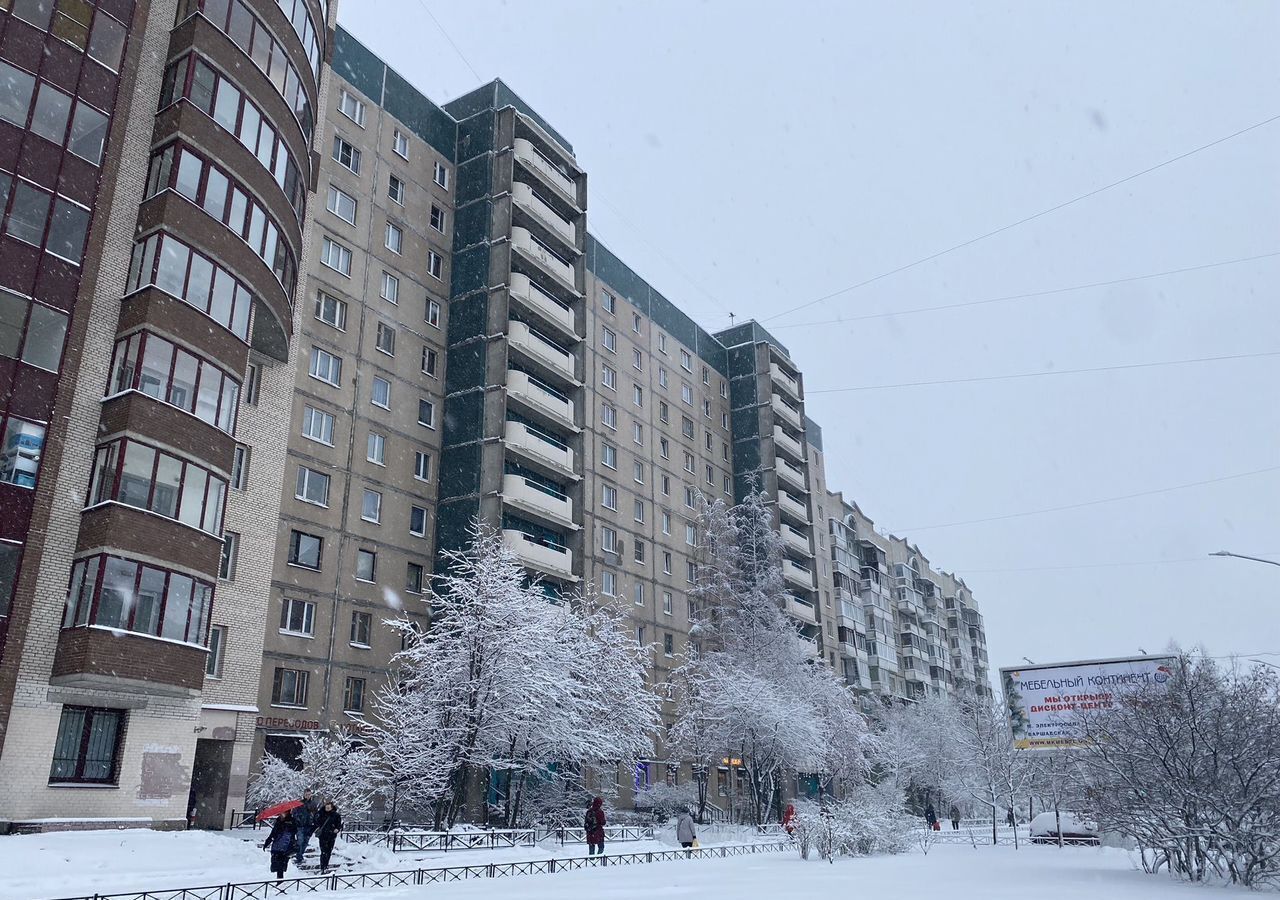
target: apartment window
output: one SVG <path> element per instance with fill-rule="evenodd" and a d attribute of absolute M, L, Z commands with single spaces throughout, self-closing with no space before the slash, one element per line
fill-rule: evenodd
<path fill-rule="evenodd" d="M 709 400 L 703 400 L 704 417 L 708 419 L 712 418 L 712 414 L 711 403 Z"/>
<path fill-rule="evenodd" d="M 692 385 L 688 382 L 682 382 L 681 391 L 681 398 L 683 402 L 691 406 L 693 402 L 693 390 Z"/>
<path fill-rule="evenodd" d="M 401 254 L 403 249 L 403 230 L 392 222 L 388 221 L 385 228 L 385 245 L 387 249 L 397 254 Z"/>
<path fill-rule="evenodd" d="M 633 356 L 633 368 L 639 371 L 643 371 L 643 353 L 637 348 L 633 348 L 632 352 Z"/>
<path fill-rule="evenodd" d="M 424 569 L 420 563 L 408 562 L 406 569 L 406 577 L 405 588 L 406 592 L 413 594 L 421 594 L 423 590 Z"/>
<path fill-rule="evenodd" d="M 723 479 L 723 490 L 726 495 L 732 495 L 731 481 L 730 476 L 724 474 Z"/>
<path fill-rule="evenodd" d="M 434 429 L 434 405 L 432 401 L 420 397 L 418 404 L 418 424 L 428 428 Z"/>
<path fill-rule="evenodd" d="M 684 349 L 680 349 L 680 364 L 683 369 L 687 371 L 692 371 L 691 364 L 691 357 L 689 352 Z"/>
<path fill-rule="evenodd" d="M 705 470 L 705 478 L 708 485 L 714 486 L 715 482 L 713 465 L 707 464 Z"/>
<path fill-rule="evenodd" d="M 345 330 L 345 325 L 347 306 L 345 302 L 323 293 L 319 293 L 315 302 L 315 318 L 328 324 L 340 330 Z"/>
<path fill-rule="evenodd" d="M 643 625 L 637 626 L 636 633 L 637 644 L 644 645 L 645 641 L 645 627 Z"/>
<path fill-rule="evenodd" d="M 316 570 L 320 569 L 321 554 L 323 541 L 321 537 L 296 531 L 291 532 L 288 560 L 289 564 Z"/>
<path fill-rule="evenodd" d="M 633 479 L 637 484 L 645 484 L 645 472 L 644 465 L 641 461 L 637 460 L 633 462 Z"/>
<path fill-rule="evenodd" d="M 636 538 L 633 542 L 633 558 L 635 563 L 642 564 L 646 563 L 646 542 Z"/>
<path fill-rule="evenodd" d="M 665 550 L 662 555 L 663 557 L 663 573 L 667 575 L 672 575 L 672 554 Z"/>
<path fill-rule="evenodd" d="M 721 425 L 723 430 L 727 431 L 730 429 L 729 418 L 729 413 L 721 413 Z"/>
<path fill-rule="evenodd" d="M 302 429 L 303 436 L 330 446 L 333 446 L 335 420 L 335 416 L 307 405 L 304 409 Z"/>
<path fill-rule="evenodd" d="M 371 393 L 371 403 L 376 406 L 386 409 L 390 408 L 390 396 L 391 386 L 389 381 L 380 377 L 375 376 L 372 380 Z"/>
<path fill-rule="evenodd" d="M 356 200 L 333 185 L 329 185 L 326 207 L 329 211 L 350 224 L 355 225 L 357 205 Z"/>
<path fill-rule="evenodd" d="M 646 509 L 644 500 L 636 499 L 634 502 L 633 515 L 634 521 L 641 523 L 645 523 L 645 511 Z"/>
<path fill-rule="evenodd" d="M 687 451 L 683 451 L 684 463 L 683 461 L 684 470 L 690 474 L 694 473 L 695 469 L 696 459 L 693 454 Z"/>
<path fill-rule="evenodd" d="M 376 491 L 367 488 L 363 490 L 361 518 L 365 521 L 376 523 L 380 523 L 382 503 L 382 494 Z"/>
<path fill-rule="evenodd" d="M 695 524 L 690 523 L 686 523 L 685 530 L 685 541 L 688 546 L 696 546 L 697 540 L 697 529 Z"/>
<path fill-rule="evenodd" d="M 344 711 L 354 713 L 361 713 L 364 709 L 366 679 L 348 676 L 345 680 L 343 707 Z"/>
<path fill-rule="evenodd" d="M 369 432 L 367 436 L 367 461 L 371 462 L 377 465 L 381 466 L 385 464 L 385 454 L 386 440 L 385 436 L 374 432 Z"/>
<path fill-rule="evenodd" d="M 415 479 L 426 482 L 430 482 L 431 466 L 431 458 L 429 454 L 421 451 L 415 451 L 414 472 Z"/>
<path fill-rule="evenodd" d="M 607 402 L 602 404 L 601 414 L 602 424 L 611 429 L 616 430 L 617 426 L 617 409 Z"/>
<path fill-rule="evenodd" d="M 660 401 L 659 408 L 659 421 L 664 424 L 669 424 L 669 405 L 664 401 Z"/>
<path fill-rule="evenodd" d="M 705 440 L 705 446 L 708 453 L 712 452 L 713 448 L 713 439 L 711 433 L 707 432 L 704 436 Z"/>
<path fill-rule="evenodd" d="M 633 312 L 632 317 L 632 331 L 638 334 L 641 333 L 642 327 L 642 317 L 637 313 Z"/>
<path fill-rule="evenodd" d="M 665 496 L 669 496 L 671 492 L 671 486 L 670 477 L 665 474 L 661 476 L 661 493 Z"/>
<path fill-rule="evenodd" d="M 370 647 L 372 615 L 366 612 L 353 611 L 351 618 L 349 644 L 360 647 Z"/>
<path fill-rule="evenodd" d="M 225 654 L 226 626 L 211 626 L 209 634 L 209 641 L 205 672 L 207 678 L 217 679 L 221 678 L 223 658 Z"/>
<path fill-rule="evenodd" d="M 601 459 L 602 465 L 612 469 L 617 469 L 617 448 L 606 442 L 602 442 L 601 449 Z"/>
<path fill-rule="evenodd" d="M 616 573 L 605 569 L 602 573 L 602 584 L 601 593 L 607 596 L 617 596 L 617 578 Z"/>
<path fill-rule="evenodd" d="M 664 633 L 663 638 L 663 646 L 664 656 L 669 658 L 674 656 L 674 639 L 672 633 Z"/>
<path fill-rule="evenodd" d="M 299 466 L 296 483 L 295 497 L 306 502 L 321 506 L 327 507 L 328 503 L 330 480 L 330 476 L 315 471 L 304 466 Z"/>
<path fill-rule="evenodd" d="M 446 231 L 446 224 L 445 211 L 436 205 L 432 204 L 430 208 L 429 221 L 431 227 L 442 234 Z"/>
<path fill-rule="evenodd" d="M 377 555 L 375 551 L 364 549 L 358 549 L 356 555 L 355 578 L 360 581 L 371 582 L 376 581 L 376 569 Z"/>
<path fill-rule="evenodd" d="M 637 385 L 633 385 L 633 404 L 637 407 L 643 407 L 643 389 Z"/>
<path fill-rule="evenodd" d="M 437 375 L 438 356 L 437 351 L 424 345 L 422 349 L 421 358 L 421 372 L 426 375 L 433 377 Z"/>
<path fill-rule="evenodd" d="M 659 385 L 664 388 L 668 387 L 669 381 L 669 376 L 667 370 L 663 367 L 659 367 Z"/>
<path fill-rule="evenodd" d="M 696 505 L 696 497 L 694 489 L 688 486 L 684 486 L 684 500 L 686 508 L 693 509 Z"/>
<path fill-rule="evenodd" d="M 615 487 L 607 485 L 602 485 L 602 497 L 601 501 L 604 508 L 616 511 L 618 495 Z"/>
<path fill-rule="evenodd" d="M 602 526 L 601 533 L 602 551 L 616 554 L 618 551 L 616 530 L 607 526 Z"/>
<path fill-rule="evenodd" d="M 393 133 L 393 152 L 407 160 L 408 158 L 408 139 L 406 135 L 396 128 Z"/>
<path fill-rule="evenodd" d="M 389 175 L 388 182 L 388 197 L 393 201 L 399 205 L 404 205 L 405 189 L 405 184 L 403 180 L 394 175 Z"/>
<path fill-rule="evenodd" d="M 634 583 L 633 593 L 635 606 L 644 606 L 645 599 L 644 584 L 638 581 Z"/>
<path fill-rule="evenodd" d="M 349 249 L 327 237 L 322 240 L 322 252 L 320 261 L 324 265 L 348 277 L 351 275 L 352 254 Z"/>
<path fill-rule="evenodd" d="M 695 563 L 691 561 L 687 561 L 687 566 L 686 581 L 690 584 L 694 584 L 696 580 L 696 567 Z"/>
<path fill-rule="evenodd" d="M 616 334 L 611 330 L 607 328 L 602 328 L 602 346 L 607 350 L 611 352 L 616 352 Z"/>
<path fill-rule="evenodd" d="M 660 333 L 658 336 L 658 351 L 664 354 L 667 352 L 667 342 L 665 334 Z"/>
<path fill-rule="evenodd" d="M 376 327 L 375 344 L 377 350 L 390 356 L 394 356 L 396 332 L 394 328 L 384 323 L 379 322 Z"/>
<path fill-rule="evenodd" d="M 662 612 L 667 615 L 672 615 L 673 611 L 673 597 L 672 593 L 668 591 L 664 591 L 662 595 Z"/>
<path fill-rule="evenodd" d="M 250 455 L 250 448 L 242 444 L 236 444 L 234 451 L 230 485 L 232 489 L 242 491 L 246 489 Z"/>
<path fill-rule="evenodd" d="M 282 668 L 274 669 L 272 693 L 272 704 L 276 706 L 305 707 L 307 703 L 307 693 L 309 678 L 309 673 L 305 671 Z"/>
<path fill-rule="evenodd" d="M 409 530 L 410 534 L 416 537 L 425 537 L 427 528 L 428 514 L 425 508 L 417 506 L 411 506 L 410 515 Z"/>
<path fill-rule="evenodd" d="M 644 439 L 643 425 L 638 422 L 633 422 L 633 442 L 638 445 L 643 445 Z"/>
<path fill-rule="evenodd" d="M 315 605 L 311 602 L 294 598 L 283 598 L 281 608 L 280 631 L 285 633 L 308 636 L 312 636 L 314 632 L 314 623 Z"/>
<path fill-rule="evenodd" d="M 687 439 L 691 440 L 695 439 L 695 431 L 693 421 L 687 417 L 682 417 L 681 430 L 683 436 Z"/>
<path fill-rule="evenodd" d="M 428 250 L 428 273 L 438 280 L 442 280 L 442 257 L 433 250 Z"/>
<path fill-rule="evenodd" d="M 601 297 L 602 307 L 608 314 L 616 314 L 616 298 L 610 293 L 606 291 L 603 292 Z"/>
<path fill-rule="evenodd" d="M 242 399 L 244 403 L 250 406 L 257 406 L 259 398 L 260 374 L 260 367 L 254 363 L 247 366 L 243 395 Z"/>
<path fill-rule="evenodd" d="M 710 385 L 709 371 L 708 367 L 704 366 L 701 369 L 701 380 L 704 385 Z"/>
<path fill-rule="evenodd" d="M 719 384 L 719 391 L 721 398 L 726 399 L 728 398 L 728 387 L 727 382 L 722 379 Z"/>
<path fill-rule="evenodd" d="M 601 382 L 602 386 L 611 390 L 616 390 L 617 375 L 615 370 L 606 364 L 601 363 Z"/>
<path fill-rule="evenodd" d="M 670 511 L 666 510 L 663 510 L 661 516 L 661 525 L 663 534 L 667 535 L 671 534 L 672 515 Z"/>
<path fill-rule="evenodd" d="M 63 706 L 61 713 L 49 779 L 50 783 L 115 784 L 118 778 L 119 760 L 126 713 L 122 710 L 75 706 Z"/>
<path fill-rule="evenodd" d="M 222 580 L 229 581 L 234 581 L 238 562 L 238 553 L 240 541 L 240 534 L 228 531 L 223 533 L 223 544 L 220 557 L 218 578 Z"/>
<path fill-rule="evenodd" d="M 433 179 L 438 186 L 448 191 L 449 181 L 449 172 L 446 166 L 437 161 L 434 165 Z"/>
<path fill-rule="evenodd" d="M 441 318 L 441 305 L 436 301 L 428 299 L 426 307 L 426 314 L 425 319 L 428 324 L 439 329 Z"/>
<path fill-rule="evenodd" d="M 342 359 L 320 348 L 313 346 L 311 351 L 309 372 L 312 377 L 325 382 L 333 386 L 339 386 L 341 378 Z"/>
<path fill-rule="evenodd" d="M 365 119 L 365 104 L 346 90 L 341 90 L 338 109 L 345 116 L 353 121 L 363 128 Z"/>
<path fill-rule="evenodd" d="M 340 137 L 335 136 L 333 144 L 332 158 L 355 174 L 359 174 L 361 162 L 361 151 Z"/>

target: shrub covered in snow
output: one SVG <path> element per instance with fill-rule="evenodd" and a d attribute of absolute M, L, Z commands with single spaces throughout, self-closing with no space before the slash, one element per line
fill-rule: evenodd
<path fill-rule="evenodd" d="M 807 859 L 815 849 L 821 859 L 832 860 L 838 856 L 863 856 L 900 853 L 911 849 L 919 821 L 904 809 L 897 791 L 889 784 L 878 788 L 865 788 L 847 800 L 820 805 L 810 802 L 796 804 L 796 814 L 793 820 L 795 840 L 801 857 Z"/>

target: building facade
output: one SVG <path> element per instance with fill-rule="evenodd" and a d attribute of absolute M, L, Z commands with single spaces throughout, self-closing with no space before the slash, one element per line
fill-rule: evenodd
<path fill-rule="evenodd" d="M 335 24 L 335 4 L 311 0 L 98 0 L 79 21 L 61 3 L 0 2 L 0 80 L 9 88 L 0 106 L 0 389 L 0 784 L 0 827 L 35 827 L 45 818 L 224 828 L 245 805 L 246 782 L 264 753 L 291 757 L 309 732 L 359 732 L 402 640 L 387 618 L 429 619 L 427 585 L 478 518 L 493 524 L 553 600 L 586 588 L 626 607 L 641 642 L 655 646 L 650 679 L 660 691 L 688 644 L 700 498 L 735 503 L 753 489 L 768 494 L 784 546 L 788 615 L 814 655 L 869 698 L 987 690 L 981 618 L 963 581 L 933 571 L 914 545 L 880 535 L 855 506 L 827 487 L 820 427 L 805 414 L 803 371 L 787 349 L 754 321 L 711 335 L 587 231 L 588 180 L 568 140 L 500 80 L 438 105 Z M 617 774 L 623 803 L 642 785 L 689 776 L 660 746 L 632 771 Z M 739 780 L 726 764 L 716 790 L 730 796 Z"/>

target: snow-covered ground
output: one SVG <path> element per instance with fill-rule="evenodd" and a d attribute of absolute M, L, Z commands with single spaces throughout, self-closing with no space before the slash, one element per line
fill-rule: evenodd
<path fill-rule="evenodd" d="M 1085 848 L 934 846 L 929 854 L 822 862 L 799 860 L 795 852 L 597 869 L 400 889 L 371 889 L 328 895 L 353 900 L 407 900 L 429 896 L 455 900 L 470 898 L 549 900 L 577 896 L 621 900 L 660 897 L 664 900 L 738 900 L 832 891 L 910 900 L 943 897 L 953 900 L 1076 900 L 1083 896 L 1113 900 L 1190 900 L 1197 889 L 1138 871 L 1126 851 Z M 198 886 L 269 878 L 266 852 L 236 835 L 203 832 L 163 833 L 138 830 L 49 834 L 0 838 L 0 900 L 46 900 L 77 895 Z M 393 854 L 384 849 L 348 845 L 344 853 L 351 870 L 377 871 L 584 855 L 582 845 L 545 845 L 531 848 L 422 854 Z M 616 852 L 669 849 L 670 837 L 659 840 L 615 844 Z"/>

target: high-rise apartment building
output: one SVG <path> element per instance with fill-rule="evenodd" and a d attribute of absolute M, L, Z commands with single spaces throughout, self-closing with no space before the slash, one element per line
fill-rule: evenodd
<path fill-rule="evenodd" d="M 402 639 L 384 620 L 405 615 L 428 625 L 427 583 L 478 517 L 494 525 L 553 600 L 588 586 L 627 609 L 639 640 L 655 647 L 650 678 L 660 688 L 687 647 L 700 497 L 733 503 L 755 488 L 768 494 L 784 544 L 788 615 L 820 660 L 869 697 L 986 689 L 981 619 L 963 582 L 932 570 L 915 547 L 885 536 L 826 483 L 821 430 L 805 413 L 803 372 L 788 350 L 754 321 L 710 335 L 587 231 L 588 181 L 569 141 L 500 80 L 437 105 L 342 29 L 324 0 L 0 0 L 0 436 L 0 827 L 53 818 L 222 827 L 242 808 L 250 772 L 265 752 L 290 757 L 308 732 L 360 731 Z M 624 799 L 643 784 L 689 776 L 660 746 L 632 772 L 618 773 Z M 726 766 L 716 789 L 731 792 L 737 779 Z"/>

